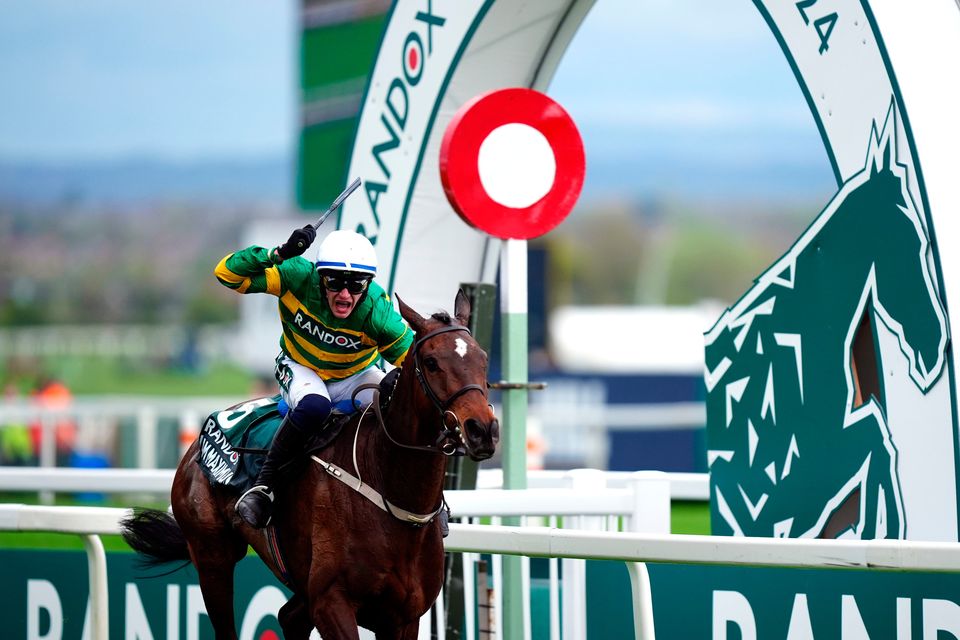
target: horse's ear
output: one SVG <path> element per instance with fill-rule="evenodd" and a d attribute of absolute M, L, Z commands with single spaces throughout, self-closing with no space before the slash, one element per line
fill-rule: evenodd
<path fill-rule="evenodd" d="M 455 301 L 455 316 L 459 323 L 465 327 L 469 327 L 470 323 L 471 307 L 471 303 L 469 298 L 463 289 L 459 289 Z"/>
<path fill-rule="evenodd" d="M 394 296 L 397 301 L 401 315 L 414 330 L 417 333 L 422 333 L 422 329 L 424 325 L 424 318 L 416 311 L 409 306 L 395 293 Z"/>

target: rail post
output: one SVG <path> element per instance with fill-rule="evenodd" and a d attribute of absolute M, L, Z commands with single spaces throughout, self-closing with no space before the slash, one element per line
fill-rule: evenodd
<path fill-rule="evenodd" d="M 108 587 L 105 550 L 99 535 L 88 534 L 82 536 L 88 563 L 88 570 L 91 634 L 91 638 L 109 638 L 109 622 Z"/>
<path fill-rule="evenodd" d="M 566 558 L 561 561 L 561 568 L 563 589 L 561 598 L 562 604 L 562 634 L 564 638 L 587 638 L 586 601 L 586 561 L 582 559 Z M 591 469 L 575 469 L 564 475 L 564 484 L 573 491 L 603 491 L 606 487 L 606 480 L 602 471 Z M 568 521 L 572 519 L 575 523 L 575 528 L 579 530 L 591 530 L 596 531 L 603 528 L 603 516 L 575 516 L 565 519 L 564 527 L 569 528 Z"/>
<path fill-rule="evenodd" d="M 671 490 L 669 477 L 666 473 L 657 471 L 641 471 L 633 474 L 627 485 L 632 489 L 633 501 L 632 512 L 629 519 L 629 530 L 633 532 L 669 535 L 671 527 Z M 655 640 L 655 634 L 651 587 L 646 563 L 636 562 L 626 562 L 631 584 L 635 632 L 637 640 Z"/>

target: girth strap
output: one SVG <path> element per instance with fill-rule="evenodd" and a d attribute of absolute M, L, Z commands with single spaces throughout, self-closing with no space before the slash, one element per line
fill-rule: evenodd
<path fill-rule="evenodd" d="M 345 484 L 365 497 L 381 509 L 399 520 L 418 526 L 423 526 L 432 522 L 445 506 L 443 499 L 437 509 L 427 514 L 416 514 L 396 506 L 388 501 L 374 489 L 342 468 L 332 463 L 324 461 L 315 455 L 310 457 L 332 476 Z"/>
<path fill-rule="evenodd" d="M 268 550 L 273 559 L 280 574 L 281 581 L 289 588 L 293 588 L 292 578 L 286 565 L 281 548 L 278 534 L 275 527 L 272 524 L 263 530 L 267 545 Z"/>

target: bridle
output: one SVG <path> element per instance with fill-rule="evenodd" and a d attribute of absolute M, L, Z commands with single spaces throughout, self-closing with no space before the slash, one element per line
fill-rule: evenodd
<path fill-rule="evenodd" d="M 450 455 L 463 455 L 465 451 L 462 426 L 459 417 L 449 408 L 456 399 L 468 392 L 475 390 L 487 397 L 485 387 L 478 384 L 469 384 L 462 387 L 442 402 L 424 376 L 421 366 L 419 350 L 426 341 L 440 334 L 455 331 L 471 332 L 465 326 L 451 325 L 431 331 L 414 343 L 411 349 L 415 373 L 423 391 L 440 413 L 441 432 L 433 446 L 403 444 L 395 440 L 389 432 L 380 409 L 380 385 L 360 385 L 354 391 L 354 402 L 358 392 L 366 388 L 373 389 L 374 399 L 359 418 L 362 422 L 367 410 L 373 412 L 387 438 L 396 446 L 407 449 Z M 379 493 L 360 479 L 359 472 L 354 476 L 339 466 L 314 456 L 312 457 L 330 474 L 364 496 L 392 516 L 416 526 L 422 526 L 431 522 L 446 509 L 450 513 L 441 492 L 440 504 L 434 511 L 424 514 L 418 514 L 402 509 L 391 503 Z M 359 424 L 354 439 L 354 468 L 358 469 L 356 452 Z M 448 416 L 453 418 L 452 424 L 448 424 Z"/>
<path fill-rule="evenodd" d="M 441 334 L 456 331 L 461 331 L 471 335 L 469 328 L 459 325 L 452 325 L 436 329 L 428 333 L 417 341 L 412 348 L 412 353 L 414 361 L 414 370 L 422 389 L 440 413 L 441 430 L 435 445 L 445 455 L 464 454 L 462 446 L 462 427 L 459 417 L 449 408 L 456 399 L 468 392 L 475 390 L 486 396 L 485 388 L 478 384 L 468 384 L 460 388 L 444 401 L 441 401 L 424 376 L 420 359 L 420 347 L 428 340 Z M 452 418 L 452 423 L 448 423 L 448 416 Z"/>
<path fill-rule="evenodd" d="M 478 384 L 469 384 L 460 388 L 444 401 L 441 401 L 424 376 L 420 359 L 420 347 L 428 340 L 441 334 L 454 331 L 470 332 L 468 328 L 458 325 L 450 325 L 430 332 L 415 342 L 411 350 L 415 373 L 422 390 L 439 412 L 441 428 L 435 443 L 429 446 L 405 444 L 399 442 L 391 435 L 381 414 L 379 397 L 380 389 L 378 385 L 361 385 L 354 390 L 354 400 L 360 391 L 369 388 L 374 390 L 374 401 L 368 406 L 368 410 L 372 410 L 387 438 L 396 446 L 407 449 L 442 453 L 446 455 L 465 455 L 462 437 L 462 427 L 459 417 L 449 408 L 456 399 L 470 391 L 478 391 L 486 397 L 485 388 Z"/>

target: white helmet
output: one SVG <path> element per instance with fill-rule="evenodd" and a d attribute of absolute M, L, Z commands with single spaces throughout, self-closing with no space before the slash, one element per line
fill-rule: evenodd
<path fill-rule="evenodd" d="M 372 245 L 366 237 L 353 231 L 345 230 L 335 230 L 328 234 L 319 246 L 316 265 L 317 270 L 331 270 L 353 272 L 375 276 L 377 271 L 377 258 L 376 253 Z"/>

